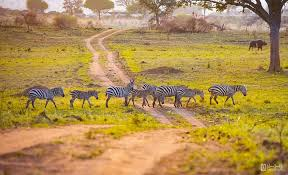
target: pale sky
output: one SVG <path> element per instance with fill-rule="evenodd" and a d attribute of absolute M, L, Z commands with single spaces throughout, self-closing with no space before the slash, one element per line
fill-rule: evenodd
<path fill-rule="evenodd" d="M 26 0 L 0 0 L 0 6 L 5 7 L 3 8 L 18 9 L 22 10 L 26 9 Z M 59 11 L 59 12 L 63 11 L 62 7 L 63 5 L 63 1 L 65 0 L 43 0 L 48 3 L 49 7 L 47 10 L 48 11 Z M 117 6 L 114 1 L 115 8 L 113 9 L 117 10 L 121 10 L 121 11 L 125 10 L 125 8 Z M 87 12 L 85 9 L 85 13 L 89 13 L 89 9 Z"/>

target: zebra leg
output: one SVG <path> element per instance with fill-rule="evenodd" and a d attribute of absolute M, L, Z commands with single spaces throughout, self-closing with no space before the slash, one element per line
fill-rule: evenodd
<path fill-rule="evenodd" d="M 145 97 L 142 97 L 142 107 L 143 109 L 145 105 L 146 107 L 146 102 Z"/>
<path fill-rule="evenodd" d="M 130 99 L 129 97 L 128 104 L 128 106 L 130 102 L 133 97 L 133 95 Z"/>
<path fill-rule="evenodd" d="M 70 101 L 70 108 L 74 108 L 73 104 L 75 100 L 75 98 L 72 98 Z"/>
<path fill-rule="evenodd" d="M 157 99 L 156 97 L 153 97 L 153 104 L 152 102 L 153 108 L 155 107 L 155 103 Z"/>
<path fill-rule="evenodd" d="M 226 104 L 226 103 L 230 97 L 229 95 L 226 99 L 224 104 Z"/>
<path fill-rule="evenodd" d="M 57 109 L 57 107 L 55 102 L 52 98 L 51 100 L 53 103 L 55 108 Z"/>
<path fill-rule="evenodd" d="M 33 108 L 35 108 L 34 103 L 36 99 L 32 99 L 32 104 Z"/>
<path fill-rule="evenodd" d="M 135 97 L 132 97 L 132 101 L 134 108 L 135 106 Z M 128 104 L 129 106 L 129 101 Z"/>
<path fill-rule="evenodd" d="M 192 97 L 190 97 L 187 102 L 186 105 L 187 108 L 188 106 L 188 105 Z"/>
<path fill-rule="evenodd" d="M 111 96 L 108 95 L 106 101 L 106 108 L 108 108 L 108 103 L 111 97 Z"/>
<path fill-rule="evenodd" d="M 145 100 L 147 103 L 148 107 L 150 107 L 149 103 L 146 97 L 145 96 Z"/>
<path fill-rule="evenodd" d="M 218 104 L 217 97 L 217 95 L 214 96 L 214 102 L 215 100 L 216 104 Z"/>
<path fill-rule="evenodd" d="M 49 100 L 49 99 L 46 100 L 45 109 L 47 107 Z"/>
<path fill-rule="evenodd" d="M 196 101 L 195 97 L 192 97 L 195 103 L 196 103 Z"/>
<path fill-rule="evenodd" d="M 234 106 L 235 104 L 234 99 L 232 95 L 231 97 L 233 104 Z"/>
<path fill-rule="evenodd" d="M 159 96 L 158 98 L 159 105 L 162 109 L 163 105 L 162 107 Z"/>
<path fill-rule="evenodd" d="M 26 110 L 28 108 L 31 101 L 29 98 L 26 104 Z"/>
<path fill-rule="evenodd" d="M 211 94 L 210 99 L 210 105 L 212 105 L 213 94 L 212 96 Z"/>
<path fill-rule="evenodd" d="M 85 99 L 86 101 L 85 97 L 83 100 L 82 107 L 83 109 L 85 101 Z"/>
<path fill-rule="evenodd" d="M 125 106 L 128 106 L 128 97 L 129 96 L 125 97 Z"/>
<path fill-rule="evenodd" d="M 87 99 L 90 109 L 92 105 L 91 104 L 91 103 L 89 99 L 88 100 Z"/>

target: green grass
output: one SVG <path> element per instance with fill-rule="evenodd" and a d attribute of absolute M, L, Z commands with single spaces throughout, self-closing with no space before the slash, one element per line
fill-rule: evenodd
<path fill-rule="evenodd" d="M 140 83 L 149 83 L 157 85 L 187 85 L 192 88 L 196 88 L 204 90 L 205 94 L 205 101 L 197 104 L 190 104 L 189 110 L 194 111 L 197 118 L 203 121 L 208 127 L 204 129 L 193 130 L 189 136 L 188 142 L 201 144 L 205 143 L 216 142 L 225 147 L 230 149 L 217 152 L 206 149 L 197 153 L 191 153 L 190 161 L 183 163 L 183 167 L 192 167 L 199 166 L 203 169 L 207 170 L 205 162 L 212 162 L 210 167 L 218 166 L 217 162 L 223 162 L 220 167 L 232 167 L 234 173 L 238 172 L 255 174 L 259 172 L 260 164 L 270 162 L 277 163 L 281 162 L 278 155 L 279 148 L 272 148 L 268 149 L 262 144 L 266 141 L 279 143 L 280 139 L 275 128 L 283 123 L 287 123 L 288 115 L 288 78 L 287 74 L 288 60 L 288 39 L 287 34 L 281 33 L 281 46 L 280 50 L 281 62 L 284 72 L 275 74 L 269 74 L 264 69 L 268 69 L 269 61 L 269 46 L 264 47 L 264 51 L 248 51 L 248 43 L 255 37 L 246 33 L 236 32 L 216 32 L 201 34 L 171 34 L 168 41 L 166 34 L 152 31 L 142 34 L 132 29 L 131 31 L 121 34 L 109 40 L 108 44 L 112 49 L 120 52 L 121 60 L 125 63 L 126 69 L 132 73 L 136 78 L 136 82 Z M 236 104 L 234 107 L 230 100 L 224 105 L 225 98 L 218 97 L 219 105 L 213 104 L 209 105 L 209 95 L 207 90 L 212 84 L 242 84 L 247 86 L 248 90 L 248 94 L 245 98 L 239 93 L 234 96 Z M 146 74 L 141 73 L 150 69 L 156 69 L 164 66 L 179 69 L 184 73 L 170 74 Z M 282 133 L 283 147 L 287 155 L 288 150 L 288 126 L 285 126 Z M 269 35 L 266 33 L 258 33 L 256 37 L 269 41 Z M 229 134 L 229 138 L 223 138 L 217 139 L 219 132 Z M 197 174 L 197 169 L 186 170 L 186 174 Z M 269 122 L 260 123 L 268 118 L 271 118 Z M 198 161 L 203 161 L 203 165 L 197 165 Z M 288 165 L 285 161 L 284 166 L 287 171 Z"/>
<path fill-rule="evenodd" d="M 27 33 L 24 28 L 0 28 L 0 87 L 0 128 L 23 127 L 48 127 L 52 125 L 79 124 L 77 123 L 96 124 L 119 124 L 123 125 L 130 124 L 132 119 L 137 118 L 141 119 L 145 118 L 146 122 L 158 124 L 152 117 L 130 106 L 125 108 L 123 99 L 112 98 L 109 103 L 109 109 L 105 107 L 105 87 L 99 87 L 97 83 L 92 80 L 89 75 L 89 64 L 92 59 L 92 55 L 85 47 L 84 40 L 102 30 L 83 29 L 67 30 L 57 30 L 53 28 L 35 28 L 33 32 Z M 60 86 L 64 88 L 65 97 L 57 97 L 54 99 L 59 109 L 55 109 L 52 103 L 49 103 L 46 110 L 44 108 L 45 104 L 45 100 L 36 100 L 35 105 L 36 109 L 32 109 L 31 105 L 27 111 L 25 108 L 27 97 L 17 95 L 26 89 L 35 85 L 41 85 L 49 87 L 56 87 Z M 74 109 L 70 109 L 69 104 L 70 97 L 69 92 L 76 89 L 81 90 L 97 90 L 99 93 L 99 101 L 91 97 L 92 106 L 91 110 L 86 102 L 83 110 L 81 107 L 83 101 L 77 100 L 74 103 Z M 44 111 L 51 121 L 37 116 Z M 84 121 L 79 121 L 68 116 L 80 116 Z"/>

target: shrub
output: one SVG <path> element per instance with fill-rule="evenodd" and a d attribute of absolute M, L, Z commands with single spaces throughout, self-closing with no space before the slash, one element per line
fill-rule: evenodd
<path fill-rule="evenodd" d="M 66 15 L 59 15 L 55 17 L 54 20 L 54 25 L 59 28 L 62 29 L 71 28 L 77 26 L 77 18 L 72 16 Z"/>
<path fill-rule="evenodd" d="M 14 24 L 17 26 L 21 26 L 25 24 L 25 21 L 23 16 L 17 16 L 15 19 Z"/>
<path fill-rule="evenodd" d="M 24 14 L 23 15 L 25 24 L 27 25 L 27 30 L 30 31 L 30 26 L 34 26 L 39 24 L 39 22 L 37 18 L 37 14 L 33 12 L 29 12 Z"/>
<path fill-rule="evenodd" d="M 212 26 L 205 20 L 203 19 L 199 19 L 191 16 L 185 15 L 183 16 L 179 16 L 175 17 L 172 19 L 168 19 L 161 21 L 161 24 L 159 28 L 162 31 L 176 33 L 192 32 L 195 33 L 204 32 L 208 32 L 212 30 Z"/>

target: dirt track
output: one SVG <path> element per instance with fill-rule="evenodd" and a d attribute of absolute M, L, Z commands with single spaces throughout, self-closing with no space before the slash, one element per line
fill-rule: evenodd
<path fill-rule="evenodd" d="M 72 125 L 70 126 L 64 126 L 52 128 L 42 128 L 20 129 L 15 129 L 8 132 L 7 131 L 0 133 L 0 141 L 1 139 L 0 148 L 0 155 L 18 151 L 35 145 L 46 143 L 48 143 L 57 138 L 71 135 L 75 135 L 82 134 L 92 128 L 99 128 L 110 127 L 107 125 Z"/>

